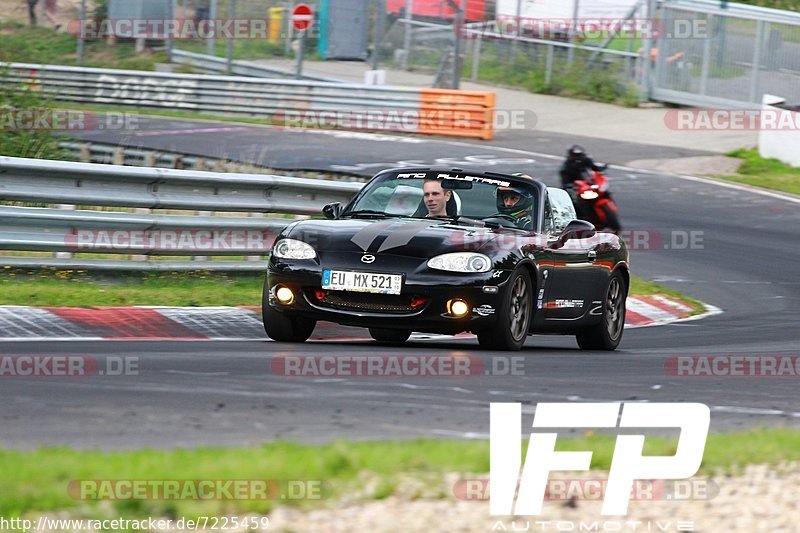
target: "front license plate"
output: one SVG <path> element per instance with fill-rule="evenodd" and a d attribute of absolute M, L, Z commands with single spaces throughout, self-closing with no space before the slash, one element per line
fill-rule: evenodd
<path fill-rule="evenodd" d="M 394 294 L 396 295 L 401 293 L 402 280 L 402 275 L 376 273 L 330 270 L 323 270 L 322 283 L 322 288 L 324 289 L 359 292 L 363 292 L 387 294 Z"/>

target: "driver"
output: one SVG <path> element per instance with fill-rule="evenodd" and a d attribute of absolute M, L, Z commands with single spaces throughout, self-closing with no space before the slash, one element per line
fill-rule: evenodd
<path fill-rule="evenodd" d="M 447 213 L 446 206 L 452 195 L 452 191 L 448 190 L 444 190 L 441 181 L 437 179 L 429 179 L 424 181 L 423 186 L 423 200 L 428 212 L 427 217 L 447 217 Z"/>
<path fill-rule="evenodd" d="M 518 228 L 526 230 L 532 229 L 533 223 L 532 207 L 533 203 L 533 196 L 525 187 L 517 186 L 509 187 L 498 187 L 497 192 L 497 209 L 499 214 L 511 219 Z"/>

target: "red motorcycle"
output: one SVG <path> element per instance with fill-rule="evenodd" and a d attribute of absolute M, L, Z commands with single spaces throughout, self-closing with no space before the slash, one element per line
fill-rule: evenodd
<path fill-rule="evenodd" d="M 576 210 L 579 217 L 592 223 L 600 231 L 609 231 L 616 234 L 621 228 L 616 205 L 610 194 L 608 178 L 598 171 L 590 170 L 584 174 L 585 179 L 575 181 L 574 185 L 576 193 Z"/>

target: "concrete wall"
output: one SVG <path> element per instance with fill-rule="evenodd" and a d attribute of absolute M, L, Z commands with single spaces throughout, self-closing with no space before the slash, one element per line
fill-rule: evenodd
<path fill-rule="evenodd" d="M 765 94 L 762 101 L 762 114 L 761 127 L 759 131 L 759 152 L 762 157 L 769 158 L 774 158 L 792 166 L 800 168 L 800 113 L 776 107 L 786 103 L 784 99 L 773 95 Z M 775 127 L 771 127 L 772 122 L 767 122 L 767 113 L 776 118 Z"/>

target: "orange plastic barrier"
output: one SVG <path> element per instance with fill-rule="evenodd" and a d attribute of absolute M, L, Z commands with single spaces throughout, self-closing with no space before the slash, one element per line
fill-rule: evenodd
<path fill-rule="evenodd" d="M 441 135 L 478 138 L 489 141 L 493 136 L 494 113 L 496 94 L 491 92 L 439 89 L 421 89 L 419 133 Z"/>

